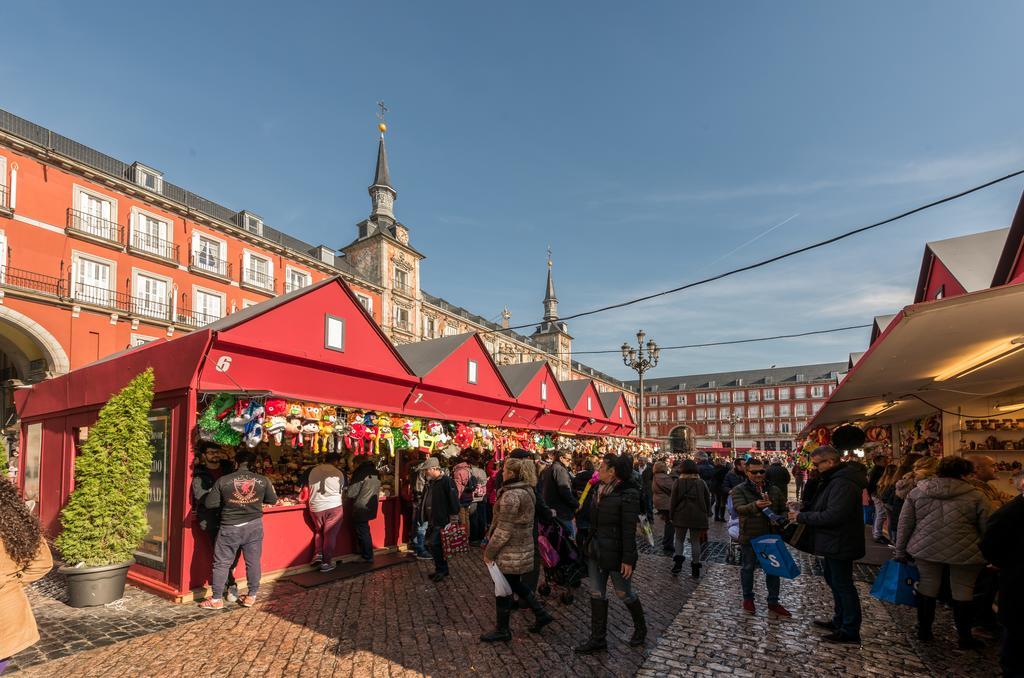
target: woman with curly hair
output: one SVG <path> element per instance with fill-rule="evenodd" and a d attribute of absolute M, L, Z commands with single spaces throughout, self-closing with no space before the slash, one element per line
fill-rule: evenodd
<path fill-rule="evenodd" d="M 52 560 L 49 548 L 41 534 L 38 521 L 30 512 L 19 496 L 14 485 L 5 479 L 0 479 L 0 630 L 0 674 L 4 671 L 10 657 L 37 642 L 39 637 L 34 617 L 24 590 L 24 586 L 44 576 L 52 568 Z"/>

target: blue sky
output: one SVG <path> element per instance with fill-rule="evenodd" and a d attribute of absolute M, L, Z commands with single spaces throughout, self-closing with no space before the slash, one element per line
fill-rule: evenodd
<path fill-rule="evenodd" d="M 557 290 L 563 315 L 674 286 L 893 214 L 1024 165 L 1019 37 L 1024 5 L 1014 2 L 699 3 L 691 2 L 452 2 L 296 3 L 262 2 L 90 3 L 38 1 L 5 7 L 5 46 L 0 64 L 0 106 L 126 161 L 138 160 L 162 170 L 170 181 L 236 209 L 249 209 L 283 231 L 336 248 L 348 243 L 370 208 L 366 191 L 375 161 L 375 101 L 388 102 L 391 174 L 399 193 L 395 213 L 410 227 L 413 244 L 429 257 L 423 264 L 423 288 L 493 319 L 508 305 L 514 325 L 540 319 L 547 245 L 553 247 Z M 849 241 L 719 283 L 569 324 L 579 351 L 616 347 L 641 327 L 665 346 L 860 324 L 910 302 L 925 241 L 1007 226 L 1024 184 L 1018 180 Z M 821 337 L 733 347 L 665 352 L 654 376 L 844 359 L 867 343 L 866 330 Z M 616 356 L 585 356 L 585 362 L 623 378 L 630 376 Z"/>

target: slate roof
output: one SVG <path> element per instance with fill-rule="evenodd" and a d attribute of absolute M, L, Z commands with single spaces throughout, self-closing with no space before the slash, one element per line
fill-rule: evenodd
<path fill-rule="evenodd" d="M 558 382 L 570 408 L 575 408 L 580 401 L 583 395 L 591 381 L 587 379 L 579 379 L 575 380 L 563 381 Z"/>
<path fill-rule="evenodd" d="M 380 138 L 376 168 L 373 185 L 385 186 L 393 189 L 391 182 L 383 133 Z"/>
<path fill-rule="evenodd" d="M 989 288 L 991 284 L 1010 229 L 1002 228 L 928 243 L 927 247 L 944 265 L 968 293 Z M 921 302 L 928 271 L 923 271 L 918 288 L 917 300 Z M 926 256 L 925 266 L 930 266 Z"/>
<path fill-rule="evenodd" d="M 796 380 L 798 375 L 804 375 L 804 382 L 821 381 L 831 379 L 831 373 L 842 373 L 848 370 L 848 362 L 840 362 L 751 370 L 676 376 L 645 380 L 645 391 L 672 391 L 688 389 L 729 387 L 772 384 L 803 383 Z M 636 388 L 638 381 L 628 382 Z M 713 381 L 715 386 L 709 386 Z"/>
<path fill-rule="evenodd" d="M 622 392 L 600 392 L 599 396 L 606 416 L 611 416 L 616 405 L 620 399 L 623 399 Z"/>
<path fill-rule="evenodd" d="M 517 364 L 503 365 L 498 366 L 498 369 L 512 393 L 514 397 L 519 397 L 532 380 L 545 365 L 545 361 L 536 361 L 534 362 Z"/>
<path fill-rule="evenodd" d="M 462 334 L 411 343 L 397 345 L 396 349 L 412 370 L 415 375 L 422 378 L 428 374 L 472 337 L 475 333 L 462 333 Z"/>

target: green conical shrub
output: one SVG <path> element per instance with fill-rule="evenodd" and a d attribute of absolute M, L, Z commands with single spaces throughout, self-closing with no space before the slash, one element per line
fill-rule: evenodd
<path fill-rule="evenodd" d="M 154 378 L 151 368 L 136 377 L 105 404 L 75 464 L 75 488 L 61 514 L 62 532 L 56 542 L 67 565 L 101 566 L 129 561 L 149 530 L 146 513 L 153 449 L 151 444 L 152 430 L 148 417 L 152 405 Z"/>

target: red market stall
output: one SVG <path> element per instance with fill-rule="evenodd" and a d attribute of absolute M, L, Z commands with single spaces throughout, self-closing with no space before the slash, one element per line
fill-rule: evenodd
<path fill-rule="evenodd" d="M 608 432 L 609 435 L 620 436 L 628 436 L 636 427 L 631 411 L 621 392 L 603 392 L 599 395 L 607 418 L 613 426 Z"/>
<path fill-rule="evenodd" d="M 602 427 L 610 428 L 609 423 L 606 419 L 600 395 L 592 380 L 586 379 L 559 382 L 567 401 L 575 415 L 583 420 L 576 432 L 588 435 L 601 435 Z"/>
<path fill-rule="evenodd" d="M 573 413 L 565 398 L 560 385 L 550 365 L 545 360 L 535 362 L 501 366 L 499 369 L 516 400 L 516 413 L 512 415 L 529 428 L 542 431 L 578 431 L 586 421 Z"/>
<path fill-rule="evenodd" d="M 128 577 L 136 584 L 165 596 L 182 601 L 204 587 L 210 571 L 209 543 L 192 521 L 190 491 L 196 423 L 204 399 L 230 393 L 252 399 L 263 396 L 399 412 L 419 381 L 341 279 L 333 278 L 246 309 L 181 338 L 148 344 L 36 385 L 17 394 L 24 452 L 20 482 L 27 499 L 37 499 L 39 515 L 49 535 L 59 531 L 58 515 L 72 489 L 75 453 L 107 399 L 140 372 L 151 366 L 156 374 L 154 408 L 151 415 L 155 451 L 149 505 L 150 533 L 138 551 Z M 266 508 L 263 568 L 269 574 L 307 565 L 312 555 L 311 533 L 304 503 Z M 393 546 L 401 541 L 401 514 L 393 478 L 390 497 L 382 502 L 378 518 L 370 525 L 376 545 Z M 340 552 L 350 551 L 350 532 L 343 530 Z"/>

